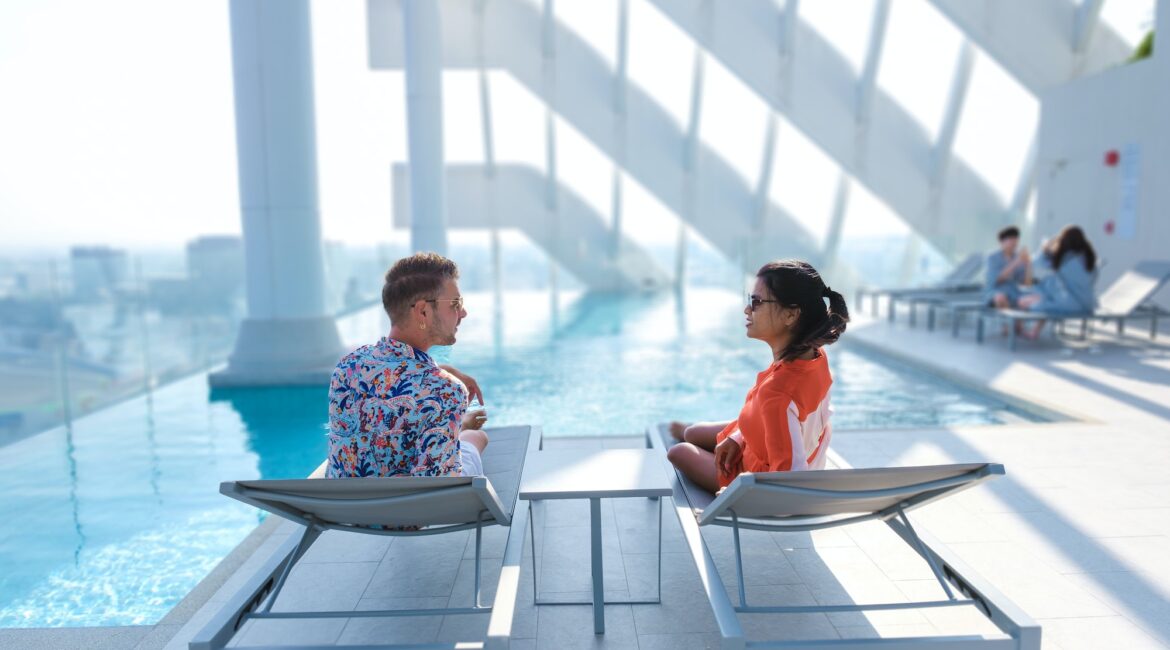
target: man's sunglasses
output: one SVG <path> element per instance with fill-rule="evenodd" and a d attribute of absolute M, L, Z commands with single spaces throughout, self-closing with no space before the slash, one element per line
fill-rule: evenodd
<path fill-rule="evenodd" d="M 456 311 L 462 310 L 464 305 L 464 301 L 461 296 L 453 299 L 426 299 L 425 302 L 435 303 L 442 302 L 451 302 Z"/>

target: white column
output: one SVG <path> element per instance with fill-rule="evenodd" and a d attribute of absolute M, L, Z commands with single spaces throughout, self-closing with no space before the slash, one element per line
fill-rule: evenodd
<path fill-rule="evenodd" d="M 442 86 L 442 33 L 439 14 L 439 3 L 429 0 L 403 0 L 403 8 L 405 43 L 405 70 L 411 199 L 411 231 L 413 252 L 430 251 L 445 255 L 447 251 L 447 218 L 445 204 L 444 162 L 442 123 L 443 117 Z"/>
<path fill-rule="evenodd" d="M 683 289 L 686 281 L 687 223 L 693 223 L 697 217 L 697 176 L 699 137 L 704 79 L 705 53 L 701 46 L 696 46 L 694 53 L 689 117 L 683 152 L 683 166 L 685 171 L 683 205 L 684 219 L 680 220 L 676 248 L 675 271 L 675 288 L 679 290 Z M 704 24 L 710 26 L 711 5 L 709 0 L 704 0 L 701 9 L 704 13 Z"/>
<path fill-rule="evenodd" d="M 611 262 L 615 262 L 620 259 L 623 230 L 622 168 L 626 165 L 627 129 L 626 110 L 628 87 L 628 0 L 620 0 L 619 7 L 617 33 L 617 60 L 614 87 L 615 139 L 615 158 L 612 173 L 611 213 L 612 217 L 610 249 L 609 253 Z"/>
<path fill-rule="evenodd" d="M 343 349 L 333 318 L 326 313 L 323 261 L 318 207 L 311 21 L 308 0 L 232 0 L 230 8 L 239 186 L 246 269 L 247 318 L 243 321 L 227 369 L 210 377 L 212 386 L 279 384 L 311 384 L 325 382 Z"/>
<path fill-rule="evenodd" d="M 546 157 L 545 198 L 546 214 L 553 244 L 553 252 L 549 261 L 549 280 L 551 309 L 555 316 L 558 308 L 559 292 L 556 262 L 566 253 L 561 241 L 560 219 L 558 203 L 559 189 L 557 166 L 556 127 L 554 116 L 556 105 L 556 21 L 554 0 L 543 0 L 541 21 L 542 86 L 547 103 L 545 109 Z"/>
<path fill-rule="evenodd" d="M 1160 105 L 1159 114 L 1167 115 L 1170 110 L 1170 0 L 1158 0 L 1155 10 L 1155 44 L 1153 54 L 1153 63 L 1155 67 L 1155 85 L 1153 101 Z M 1153 142 L 1153 151 L 1146 157 L 1152 167 L 1148 177 L 1164 179 L 1170 172 L 1170 125 L 1164 120 L 1158 120 L 1152 134 Z M 1170 190 L 1165 183 L 1157 183 L 1152 196 L 1154 208 L 1158 214 L 1166 214 L 1170 206 Z M 1168 290 L 1164 289 L 1153 299 L 1163 307 L 1169 305 Z"/>

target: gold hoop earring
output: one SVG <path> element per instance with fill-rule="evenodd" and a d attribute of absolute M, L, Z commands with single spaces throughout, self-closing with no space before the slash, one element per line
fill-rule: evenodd
<path fill-rule="evenodd" d="M 420 326 L 420 328 L 424 330 L 426 329 L 426 325 L 425 323 L 421 323 Z"/>

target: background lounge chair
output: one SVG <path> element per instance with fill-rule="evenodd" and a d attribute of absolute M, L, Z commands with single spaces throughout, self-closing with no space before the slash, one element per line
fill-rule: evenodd
<path fill-rule="evenodd" d="M 1087 321 L 1116 321 L 1119 334 L 1123 333 L 1125 322 L 1133 318 L 1148 318 L 1150 322 L 1150 338 L 1155 339 L 1157 331 L 1157 318 L 1169 312 L 1147 302 L 1170 280 L 1170 261 L 1143 261 L 1122 275 L 1099 296 L 1097 310 L 1081 312 L 1042 312 L 1018 310 L 997 310 L 989 308 L 979 312 L 976 330 L 976 341 L 983 343 L 986 320 L 1005 321 L 1008 325 L 1009 348 L 1014 350 L 1017 342 L 1016 323 L 1040 320 L 1052 320 L 1056 325 L 1071 320 L 1081 320 L 1081 334 L 1085 335 Z"/>
<path fill-rule="evenodd" d="M 984 255 L 980 253 L 971 253 L 954 267 L 949 274 L 934 286 L 924 287 L 880 289 L 858 289 L 856 296 L 857 311 L 861 310 L 863 297 L 869 296 L 873 315 L 877 316 L 879 298 L 884 295 L 888 298 L 888 318 L 894 320 L 896 301 L 918 295 L 930 293 L 971 291 L 982 288 L 982 282 L 977 276 L 984 264 Z"/>

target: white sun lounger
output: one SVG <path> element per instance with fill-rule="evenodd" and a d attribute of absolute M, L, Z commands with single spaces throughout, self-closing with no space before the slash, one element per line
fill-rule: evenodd
<path fill-rule="evenodd" d="M 748 647 L 790 648 L 807 647 L 842 649 L 851 648 L 1002 649 L 1039 650 L 1041 629 L 1031 618 L 965 566 L 952 552 L 912 526 L 906 512 L 1004 474 L 1002 465 L 987 463 L 930 466 L 742 474 L 716 497 L 689 481 L 671 466 L 664 451 L 672 442 L 664 425 L 648 433 L 648 442 L 660 450 L 667 470 L 673 478 L 675 509 L 720 630 L 724 650 Z M 873 520 L 883 521 L 926 561 L 948 598 L 934 601 L 812 606 L 748 605 L 739 533 L 741 529 L 780 532 L 817 530 Z M 1003 632 L 1004 638 L 987 638 L 970 635 L 898 638 L 746 642 L 737 614 L 802 614 L 931 608 L 936 607 L 975 607 Z M 739 604 L 733 606 L 699 529 L 704 526 L 725 526 L 733 529 Z M 830 460 L 840 468 L 849 466 L 833 453 Z"/>
<path fill-rule="evenodd" d="M 870 298 L 872 314 L 876 316 L 878 312 L 878 299 L 884 295 L 888 297 L 888 317 L 892 322 L 895 314 L 896 302 L 919 295 L 941 293 L 959 293 L 981 289 L 982 285 L 976 278 L 984 263 L 984 255 L 980 253 L 971 253 L 954 267 L 947 276 L 933 286 L 878 289 L 859 289 L 856 294 L 856 311 L 862 310 L 862 299 L 867 296 Z"/>
<path fill-rule="evenodd" d="M 309 619 L 490 614 L 487 639 L 426 647 L 477 648 L 507 647 L 511 631 L 528 509 L 514 507 L 525 456 L 539 444 L 540 430 L 527 426 L 491 430 L 491 441 L 483 457 L 486 477 L 412 477 L 268 480 L 247 480 L 221 483 L 220 493 L 305 526 L 294 548 L 290 543 L 249 580 L 189 644 L 190 650 L 211 650 L 224 647 L 248 619 Z M 339 530 L 359 534 L 393 536 L 419 536 L 440 534 L 475 529 L 475 573 L 473 601 L 468 607 L 355 611 L 272 612 L 272 607 L 293 568 L 325 530 Z M 510 526 L 502 568 L 493 605 L 482 605 L 480 595 L 482 528 L 491 525 Z"/>
<path fill-rule="evenodd" d="M 1015 324 L 1027 321 L 1049 320 L 1062 324 L 1068 320 L 1081 320 L 1081 335 L 1085 336 L 1087 321 L 1116 321 L 1119 335 L 1123 333 L 1126 320 L 1137 318 L 1150 318 L 1150 339 L 1156 338 L 1158 317 L 1168 312 L 1148 302 L 1170 279 L 1170 261 L 1147 260 L 1138 263 L 1119 277 L 1099 297 L 1097 310 L 1081 312 L 1039 312 L 1035 311 L 986 309 L 979 312 L 976 333 L 976 342 L 983 343 L 985 328 L 985 320 L 1002 320 L 1008 324 L 1009 349 L 1015 350 L 1017 340 Z"/>

